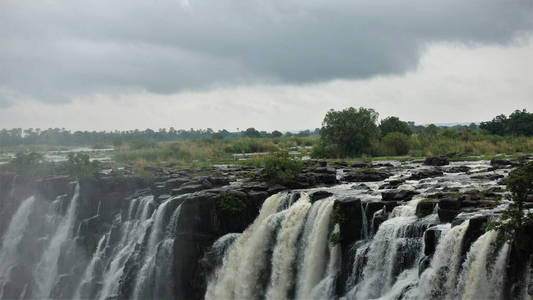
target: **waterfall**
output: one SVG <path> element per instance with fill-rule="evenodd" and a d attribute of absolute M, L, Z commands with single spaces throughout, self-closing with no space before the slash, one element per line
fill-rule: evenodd
<path fill-rule="evenodd" d="M 472 299 L 501 299 L 501 292 L 503 288 L 506 260 L 509 246 L 505 243 L 499 251 L 493 264 L 491 261 L 491 256 L 496 254 L 497 247 L 496 239 L 499 234 L 495 231 L 490 231 L 484 234 L 473 243 L 465 261 L 463 264 L 463 269 L 459 278 L 458 287 L 457 291 L 463 300 Z"/>
<path fill-rule="evenodd" d="M 443 230 L 439 242 L 432 259 L 429 268 L 422 273 L 418 287 L 416 298 L 420 299 L 435 298 L 442 298 L 451 299 L 454 290 L 456 286 L 456 277 L 461 265 L 461 248 L 464 235 L 469 225 L 469 221 L 466 221 L 461 224 L 450 229 L 450 225 L 443 225 Z"/>
<path fill-rule="evenodd" d="M 22 259 L 19 254 L 19 248 L 25 232 L 26 231 L 30 220 L 29 219 L 32 212 L 36 197 L 32 196 L 22 202 L 13 216 L 9 224 L 1 242 L 0 255 L 0 288 L 2 288 L 5 281 L 9 280 L 9 272 L 12 266 L 16 265 Z M 0 291 L 0 298 L 4 299 L 3 291 Z"/>
<path fill-rule="evenodd" d="M 46 298 L 50 297 L 51 292 L 56 280 L 58 277 L 58 261 L 61 254 L 62 248 L 66 246 L 75 247 L 72 237 L 73 230 L 76 220 L 76 214 L 78 205 L 79 191 L 79 184 L 77 184 L 72 198 L 69 203 L 66 215 L 61 220 L 55 232 L 51 238 L 45 250 L 42 255 L 34 273 L 34 279 L 37 286 L 37 298 Z M 65 245 L 68 243 L 72 243 L 69 245 Z"/>
<path fill-rule="evenodd" d="M 128 218 L 124 223 L 120 224 L 120 239 L 115 247 L 113 247 L 108 259 L 106 265 L 102 278 L 103 285 L 98 294 L 98 298 L 104 300 L 111 296 L 116 295 L 119 291 L 119 282 L 124 271 L 125 264 L 128 259 L 135 251 L 136 245 L 143 243 L 146 234 L 151 225 L 151 219 L 153 203 L 153 196 L 144 196 L 146 197 L 137 198 L 131 201 L 128 211 Z"/>
<path fill-rule="evenodd" d="M 302 249 L 304 253 L 303 265 L 301 267 L 301 272 L 299 273 L 297 285 L 297 299 L 308 299 L 314 286 L 320 281 L 322 277 L 327 264 L 326 257 L 329 233 L 330 217 L 333 206 L 333 201 L 322 201 L 315 204 L 317 207 L 317 213 L 316 218 L 309 218 L 305 228 L 312 228 L 308 237 L 304 236 L 304 248 Z"/>
<path fill-rule="evenodd" d="M 320 200 L 311 204 L 307 194 L 302 193 L 299 199 L 292 203 L 287 201 L 289 194 L 277 194 L 270 197 L 265 201 L 258 217 L 233 243 L 226 251 L 221 265 L 217 269 L 209 281 L 205 299 L 253 299 L 265 297 L 267 299 L 285 299 L 290 298 L 307 299 L 313 294 L 313 288 L 319 284 L 325 277 L 333 280 L 339 266 L 340 250 L 338 246 L 332 247 L 328 241 L 331 231 L 330 217 L 334 201 L 327 199 Z M 214 245 L 223 244 L 219 239 Z M 324 283 L 324 286 L 332 287 L 332 284 Z"/>
<path fill-rule="evenodd" d="M 274 249 L 272 263 L 272 273 L 270 281 L 270 285 L 267 291 L 267 299 L 284 299 L 288 297 L 289 290 L 293 284 L 293 278 L 295 270 L 293 263 L 297 257 L 298 241 L 299 234 L 303 227 L 305 215 L 311 206 L 308 195 L 305 195 L 298 200 L 287 214 L 282 223 L 280 231 L 277 238 L 276 245 Z"/>
<path fill-rule="evenodd" d="M 167 227 L 165 224 L 165 216 L 168 212 L 169 204 L 176 199 L 171 198 L 159 206 L 155 213 L 155 218 L 150 235 L 143 264 L 137 276 L 133 293 L 133 299 L 169 299 L 173 298 L 173 287 L 172 282 L 167 281 L 170 277 L 173 255 L 175 232 L 181 210 L 181 203 L 174 212 Z"/>
<path fill-rule="evenodd" d="M 366 208 L 368 204 L 361 201 L 361 207 L 362 219 L 362 223 L 361 236 L 362 236 L 364 240 L 368 240 L 369 236 L 368 225 L 368 221 L 366 213 Z"/>
<path fill-rule="evenodd" d="M 102 262 L 103 257 L 105 248 L 106 236 L 107 235 L 103 235 L 98 243 L 97 247 L 93 256 L 81 279 L 77 289 L 74 294 L 74 299 L 91 298 L 90 292 L 92 288 L 92 285 L 96 282 L 95 273 L 97 273 L 96 268 L 98 268 Z"/>

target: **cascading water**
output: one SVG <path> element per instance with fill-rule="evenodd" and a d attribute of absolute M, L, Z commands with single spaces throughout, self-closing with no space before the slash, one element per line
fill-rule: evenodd
<path fill-rule="evenodd" d="M 63 250 L 63 249 L 68 248 L 68 253 L 76 252 L 73 248 L 77 247 L 72 239 L 72 235 L 76 219 L 76 214 L 78 206 L 79 192 L 79 184 L 77 184 L 72 198 L 69 203 L 66 215 L 61 220 L 55 232 L 50 239 L 46 248 L 42 255 L 40 260 L 34 273 L 35 278 L 34 279 L 37 287 L 36 296 L 39 298 L 47 298 L 51 296 L 51 292 L 58 275 L 58 261 Z"/>
<path fill-rule="evenodd" d="M 207 285 L 206 299 L 256 299 L 262 297 L 269 299 L 283 299 L 290 298 L 307 299 L 311 296 L 313 288 L 328 275 L 334 276 L 338 265 L 330 260 L 338 261 L 338 247 L 328 247 L 328 240 L 331 230 L 330 217 L 333 206 L 333 199 L 320 200 L 311 204 L 307 194 L 302 193 L 299 199 L 291 205 L 279 205 L 291 196 L 284 194 L 276 194 L 265 201 L 259 215 L 252 225 L 239 236 L 226 252 L 221 264 Z"/>
<path fill-rule="evenodd" d="M 25 200 L 24 200 L 13 216 L 13 217 L 2 240 L 0 251 L 0 299 L 8 298 L 3 291 L 4 283 L 8 280 L 8 274 L 12 266 L 17 264 L 22 258 L 19 253 L 19 249 L 21 241 L 29 223 L 29 218 L 36 198 L 32 196 Z"/>

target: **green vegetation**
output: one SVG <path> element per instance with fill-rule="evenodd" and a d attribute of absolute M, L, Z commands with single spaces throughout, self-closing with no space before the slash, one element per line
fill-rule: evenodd
<path fill-rule="evenodd" d="M 332 246 L 335 246 L 341 242 L 342 238 L 340 232 L 333 232 L 330 236 L 329 242 L 330 242 Z"/>
<path fill-rule="evenodd" d="M 480 128 L 485 130 L 492 134 L 501 135 L 516 135 L 533 136 L 533 113 L 528 113 L 525 109 L 521 111 L 517 110 L 515 111 L 507 117 L 503 114 L 496 117 L 491 121 L 481 123 Z"/>
<path fill-rule="evenodd" d="M 390 132 L 382 138 L 380 145 L 383 148 L 378 152 L 388 155 L 394 155 L 392 156 L 401 155 L 408 155 L 410 148 L 409 136 L 403 133 L 399 132 Z"/>
<path fill-rule="evenodd" d="M 263 166 L 264 168 L 262 172 L 263 177 L 268 181 L 274 183 L 281 183 L 287 180 L 293 179 L 301 170 L 303 166 L 302 162 L 298 160 L 291 158 L 287 152 L 275 152 L 266 156 L 263 162 Z"/>
<path fill-rule="evenodd" d="M 512 202 L 502 214 L 499 220 L 489 222 L 486 227 L 487 230 L 498 230 L 501 234 L 501 238 L 506 241 L 518 243 L 519 242 L 516 237 L 524 231 L 527 226 L 533 226 L 533 213 L 530 212 L 525 215 L 523 208 L 524 202 L 526 202 L 529 196 L 533 195 L 533 162 L 530 162 L 523 166 L 510 172 L 509 176 L 506 181 L 507 188 L 511 193 Z"/>
<path fill-rule="evenodd" d="M 528 130 L 533 124 L 528 113 L 524 111 L 516 111 L 508 119 L 501 117 L 497 118 L 504 128 L 509 128 L 507 135 L 497 135 L 498 131 L 481 130 L 474 124 L 467 126 L 444 127 L 440 128 L 432 124 L 425 127 L 404 122 L 396 117 L 390 117 L 381 121 L 379 129 L 376 124 L 377 114 L 374 110 L 362 108 L 358 109 L 350 108 L 340 111 L 329 111 L 324 118 L 323 127 L 320 132 L 320 142 L 313 148 L 312 156 L 318 158 L 351 158 L 363 156 L 373 156 L 371 157 L 409 155 L 413 157 L 422 157 L 436 155 L 445 155 L 451 158 L 471 156 L 493 156 L 499 154 L 506 154 L 533 153 L 533 138 Z M 482 123 L 481 129 L 487 129 L 485 124 L 491 122 Z M 377 134 L 377 128 L 382 133 Z M 411 134 L 412 130 L 416 134 Z"/>
<path fill-rule="evenodd" d="M 347 220 L 347 218 L 341 210 L 339 205 L 332 210 L 330 218 L 331 218 L 331 224 L 340 224 L 338 225 L 345 223 Z"/>
<path fill-rule="evenodd" d="M 246 207 L 246 203 L 245 202 L 229 192 L 221 192 L 219 197 L 217 203 L 222 209 L 222 210 L 230 212 L 239 212 L 243 211 Z"/>
<path fill-rule="evenodd" d="M 320 144 L 314 154 L 315 156 L 338 157 L 351 157 L 360 155 L 364 153 L 368 153 L 372 140 L 377 138 L 379 131 L 376 124 L 378 116 L 377 112 L 372 109 L 361 108 L 357 109 L 351 107 L 340 111 L 330 110 L 324 118 L 320 132 Z"/>
<path fill-rule="evenodd" d="M 75 153 L 77 154 L 70 153 L 68 156 L 68 160 L 66 161 L 64 166 L 66 170 L 69 175 L 74 176 L 79 179 L 82 179 L 94 177 L 99 170 L 100 166 L 99 162 L 95 160 L 91 162 L 89 155 L 82 153 Z"/>
<path fill-rule="evenodd" d="M 379 127 L 381 134 L 381 136 L 385 136 L 393 132 L 402 133 L 405 135 L 411 135 L 411 130 L 407 122 L 405 122 L 401 121 L 398 117 L 390 117 L 383 119 L 380 123 Z"/>
<path fill-rule="evenodd" d="M 417 217 L 421 218 L 426 216 L 432 214 L 434 208 L 436 204 L 436 202 L 432 200 L 427 199 L 423 199 L 417 203 L 416 209 L 416 213 L 415 213 Z"/>

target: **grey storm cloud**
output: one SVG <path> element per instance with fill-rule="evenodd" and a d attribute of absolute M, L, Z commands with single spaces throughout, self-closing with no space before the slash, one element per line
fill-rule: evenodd
<path fill-rule="evenodd" d="M 61 103 L 77 97 L 100 94 L 119 94 L 142 91 L 163 94 L 214 87 L 263 83 L 272 84 L 298 84 L 340 79 L 366 78 L 378 75 L 399 74 L 415 68 L 425 47 L 433 42 L 456 42 L 478 44 L 508 44 L 518 35 L 529 32 L 533 26 L 533 3 L 529 0 L 290 0 L 114 0 L 76 0 L 62 1 L 2 0 L 0 4 L 0 106 L 8 106 L 20 99 L 28 98 L 51 103 Z"/>

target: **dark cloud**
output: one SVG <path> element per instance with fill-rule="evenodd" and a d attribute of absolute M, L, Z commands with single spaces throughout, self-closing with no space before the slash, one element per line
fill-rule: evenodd
<path fill-rule="evenodd" d="M 401 73 L 414 68 L 425 46 L 433 42 L 444 41 L 480 44 L 507 44 L 518 34 L 530 31 L 533 25 L 533 6 L 531 0 L 366 0 L 362 1 L 344 0 L 188 0 L 115 0 L 79 0 L 59 1 L 3 0 L 0 4 L 0 106 L 5 106 L 25 97 L 51 102 L 63 102 L 76 97 L 97 94 L 119 94 L 141 91 L 166 94 L 185 90 L 256 83 L 309 83 L 341 78 L 368 78 L 376 75 Z"/>

